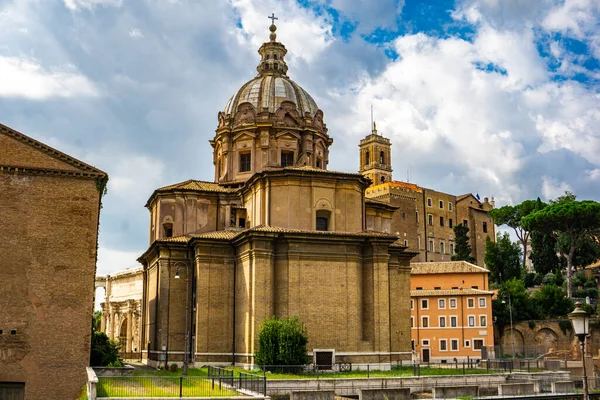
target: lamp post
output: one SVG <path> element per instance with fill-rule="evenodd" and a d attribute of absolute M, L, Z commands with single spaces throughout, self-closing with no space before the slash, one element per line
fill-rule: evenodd
<path fill-rule="evenodd" d="M 512 352 L 513 360 L 515 357 L 515 352 L 514 331 L 513 327 L 512 310 L 512 304 L 511 300 L 510 293 L 506 292 L 507 296 L 508 296 L 509 306 L 509 312 L 510 320 L 511 332 Z M 506 304 L 505 300 L 503 298 L 502 303 L 502 304 Z"/>
<path fill-rule="evenodd" d="M 185 340 L 183 372 L 183 375 L 187 375 L 188 371 L 188 363 L 189 341 L 189 324 L 188 320 L 189 310 L 189 287 L 188 280 L 189 272 L 188 263 L 181 261 L 177 261 L 174 265 L 174 267 L 177 267 L 175 275 L 175 279 L 180 279 L 179 270 L 178 264 L 183 264 L 186 268 L 186 277 L 185 281 L 186 289 L 186 297 L 185 320 Z"/>
<path fill-rule="evenodd" d="M 589 332 L 589 314 L 583 310 L 580 302 L 578 302 L 574 305 L 576 306 L 574 311 L 568 315 L 572 323 L 573 329 L 581 345 L 583 373 L 583 400 L 589 400 L 588 394 L 587 375 L 585 361 L 585 339 Z"/>

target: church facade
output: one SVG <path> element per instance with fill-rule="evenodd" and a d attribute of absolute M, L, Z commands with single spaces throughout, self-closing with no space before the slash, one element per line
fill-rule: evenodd
<path fill-rule="evenodd" d="M 323 355 L 331 362 L 376 363 L 383 365 L 411 357 L 410 309 L 410 260 L 418 254 L 408 249 L 392 231 L 393 216 L 398 207 L 390 203 L 367 198 L 365 192 L 372 182 L 360 173 L 328 171 L 329 148 L 333 142 L 323 120 L 323 113 L 309 94 L 287 76 L 286 48 L 276 40 L 275 26 L 271 25 L 270 41 L 261 46 L 257 76 L 242 86 L 218 115 L 218 127 L 211 143 L 215 168 L 214 183 L 190 180 L 154 190 L 146 205 L 150 213 L 149 249 L 138 259 L 143 266 L 142 325 L 140 344 L 143 360 L 153 366 L 182 362 L 186 356 L 191 363 L 253 365 L 261 323 L 268 318 L 298 316 L 307 330 L 309 351 L 316 357 Z"/>

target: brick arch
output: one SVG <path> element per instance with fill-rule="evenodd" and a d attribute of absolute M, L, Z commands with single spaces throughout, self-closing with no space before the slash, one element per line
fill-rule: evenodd
<path fill-rule="evenodd" d="M 541 346 L 546 353 L 551 349 L 556 349 L 558 340 L 558 336 L 556 332 L 552 329 L 547 327 L 543 327 L 536 332 L 535 339 L 536 345 Z"/>
<path fill-rule="evenodd" d="M 503 354 L 499 355 L 502 356 L 505 354 L 512 354 L 512 346 L 513 334 L 514 336 L 514 349 L 516 355 L 524 353 L 524 335 L 519 329 L 507 327 L 504 331 L 501 341 Z"/>

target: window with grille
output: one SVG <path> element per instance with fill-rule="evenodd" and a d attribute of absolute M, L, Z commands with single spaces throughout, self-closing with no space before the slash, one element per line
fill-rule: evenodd
<path fill-rule="evenodd" d="M 284 167 L 289 166 L 293 166 L 294 162 L 294 152 L 286 151 L 282 151 L 281 154 L 281 166 Z"/>
<path fill-rule="evenodd" d="M 251 171 L 251 155 L 248 151 L 247 153 L 241 153 L 240 156 L 240 162 L 239 171 L 242 172 L 247 172 Z"/>
<path fill-rule="evenodd" d="M 479 350 L 483 348 L 484 343 L 482 339 L 473 339 L 473 347 L 475 350 Z"/>
<path fill-rule="evenodd" d="M 458 345 L 458 340 L 456 339 L 452 339 L 451 342 L 451 350 L 456 351 L 457 351 L 459 346 Z"/>

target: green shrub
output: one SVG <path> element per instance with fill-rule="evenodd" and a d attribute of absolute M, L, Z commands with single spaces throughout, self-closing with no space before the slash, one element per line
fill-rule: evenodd
<path fill-rule="evenodd" d="M 572 324 L 570 320 L 560 320 L 558 324 L 564 335 L 567 335 L 567 331 L 568 333 L 572 328 Z"/>
<path fill-rule="evenodd" d="M 530 320 L 528 324 L 530 329 L 534 330 L 532 329 L 534 329 L 536 325 L 535 321 L 531 320 Z"/>
<path fill-rule="evenodd" d="M 257 365 L 264 366 L 302 366 L 308 363 L 307 348 L 308 338 L 305 330 L 298 317 L 278 319 L 274 317 L 264 321 L 260 329 L 259 338 L 258 349 L 255 355 L 255 361 Z"/>
<path fill-rule="evenodd" d="M 170 366 L 169 370 L 172 372 L 176 372 L 178 369 L 178 368 L 177 364 L 173 363 Z"/>
<path fill-rule="evenodd" d="M 119 359 L 118 353 L 120 346 L 119 341 L 110 340 L 104 332 L 93 332 L 92 336 L 90 358 L 90 366 L 123 366 Z"/>

